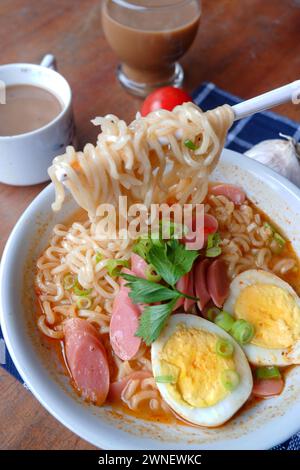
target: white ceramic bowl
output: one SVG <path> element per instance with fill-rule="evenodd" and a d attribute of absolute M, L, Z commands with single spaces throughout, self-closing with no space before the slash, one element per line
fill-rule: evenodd
<path fill-rule="evenodd" d="M 1 309 L 1 323 L 6 343 L 16 366 L 26 383 L 43 406 L 63 424 L 80 436 L 95 445 L 107 449 L 267 449 L 287 439 L 300 429 L 300 367 L 294 369 L 289 373 L 284 391 L 280 396 L 260 402 L 257 406 L 241 414 L 219 429 L 200 429 L 178 426 L 171 426 L 138 420 L 128 415 L 116 415 L 107 407 L 100 408 L 83 403 L 73 391 L 54 353 L 38 332 L 34 320 L 33 268 L 35 259 L 46 245 L 54 223 L 62 221 L 74 211 L 74 205 L 69 196 L 61 214 L 52 214 L 50 205 L 54 197 L 53 186 L 49 185 L 33 202 L 25 212 L 13 230 L 4 252 L 1 264 L 0 287 Z M 250 198 L 280 226 L 292 242 L 296 251 L 300 256 L 300 191 L 285 179 L 258 163 L 232 151 L 225 150 L 213 179 L 234 183 L 243 186 Z"/>

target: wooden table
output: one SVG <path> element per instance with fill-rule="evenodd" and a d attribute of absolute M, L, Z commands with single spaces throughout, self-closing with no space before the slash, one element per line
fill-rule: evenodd
<path fill-rule="evenodd" d="M 74 108 L 80 146 L 89 141 L 94 142 L 98 131 L 89 122 L 94 116 L 115 113 L 127 120 L 132 119 L 141 102 L 124 92 L 115 79 L 116 58 L 107 45 L 101 29 L 99 0 L 20 0 L 1 0 L 0 5 L 0 29 L 1 63 L 16 62 L 39 62 L 45 53 L 50 52 L 56 54 L 59 70 L 71 84 L 74 95 Z M 186 71 L 186 88 L 190 91 L 202 82 L 208 80 L 239 96 L 247 98 L 300 77 L 300 0 L 221 0 L 215 1 L 203 0 L 203 18 L 196 41 L 182 62 Z M 20 383 L 0 369 L 0 449 L 89 449 L 94 448 L 67 430 L 46 412 L 30 393 Z M 11 230 L 22 212 L 44 185 L 22 188 L 0 185 L 0 248 L 1 252 Z M 278 111 L 294 119 L 299 119 L 299 108 L 288 104 L 280 107 Z"/>

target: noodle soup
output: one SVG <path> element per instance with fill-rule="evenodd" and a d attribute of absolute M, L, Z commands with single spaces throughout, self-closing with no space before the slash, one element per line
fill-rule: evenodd
<path fill-rule="evenodd" d="M 225 106 L 205 114 L 189 102 L 171 112 L 160 111 L 136 120 L 128 126 L 113 115 L 96 119 L 95 123 L 102 126 L 97 145 L 88 144 L 81 153 L 69 147 L 66 154 L 56 158 L 49 172 L 55 184 L 56 196 L 52 209 L 59 210 L 62 206 L 67 188 L 84 212 L 71 223 L 55 225 L 49 245 L 37 262 L 36 290 L 41 309 L 37 319 L 39 328 L 44 335 L 63 344 L 68 372 L 82 398 L 99 406 L 110 404 L 138 417 L 168 422 L 176 417 L 185 423 L 208 427 L 220 426 L 254 400 L 281 394 L 284 387 L 285 372 L 289 366 L 300 363 L 299 348 L 300 332 L 299 263 L 291 244 L 277 226 L 249 200 L 242 187 L 220 182 L 208 184 L 208 177 L 217 164 L 227 131 L 234 119 L 230 107 Z M 119 195 L 127 197 L 129 204 L 142 204 L 147 208 L 153 203 L 192 205 L 192 218 L 182 225 L 182 236 L 176 237 L 176 221 L 160 218 L 156 234 L 146 232 L 136 239 L 110 236 L 112 232 L 104 230 L 102 204 L 115 204 Z M 201 247 L 189 249 L 197 213 L 197 206 L 201 202 L 203 209 Z M 169 229 L 168 237 L 163 237 L 165 224 Z"/>
<path fill-rule="evenodd" d="M 272 272 L 287 282 L 300 294 L 299 262 L 290 242 L 287 239 L 281 254 L 274 253 L 270 247 L 270 241 L 266 224 L 274 226 L 272 221 L 247 198 L 242 205 L 237 205 L 224 196 L 217 196 L 209 193 L 204 201 L 206 213 L 211 215 L 217 219 L 222 240 L 222 253 L 219 257 L 227 261 L 230 280 L 242 272 L 251 269 L 261 269 Z M 161 397 L 157 388 L 152 372 L 150 347 L 142 346 L 134 360 L 122 361 L 113 353 L 109 340 L 108 329 L 113 308 L 113 296 L 106 298 L 95 295 L 92 305 L 87 309 L 79 309 L 73 303 L 71 316 L 88 319 L 101 333 L 109 358 L 112 383 L 107 403 L 122 411 L 140 418 L 165 423 L 175 422 L 186 425 L 183 421 L 175 416 Z M 49 301 L 50 290 L 46 288 L 43 279 L 48 279 L 48 286 L 57 285 L 57 279 L 51 272 L 59 272 L 63 265 L 63 260 L 67 258 L 72 244 L 75 248 L 80 246 L 80 240 L 90 238 L 90 223 L 84 211 L 79 211 L 63 226 L 55 226 L 52 239 L 49 246 L 38 262 L 37 293 L 42 308 L 38 312 L 40 329 L 46 336 L 59 339 L 63 352 L 64 348 L 63 336 L 59 328 L 49 330 L 46 324 L 51 322 L 51 313 L 49 319 L 43 315 L 52 310 L 56 316 L 56 326 L 62 323 L 72 301 L 72 294 L 66 290 L 63 299 L 56 301 Z M 98 278 L 99 286 L 107 285 L 107 293 L 115 283 L 115 277 L 105 281 L 105 270 Z M 251 396 L 244 406 L 245 410 L 258 404 L 260 398 Z M 64 352 L 60 357 L 68 374 L 68 369 Z M 284 377 L 289 368 L 282 368 L 281 372 Z M 76 384 L 71 381 L 77 392 Z M 51 348 L 55 346 L 51 341 Z M 128 247 L 129 253 L 132 247 Z M 58 255 L 53 257 L 54 252 Z"/>

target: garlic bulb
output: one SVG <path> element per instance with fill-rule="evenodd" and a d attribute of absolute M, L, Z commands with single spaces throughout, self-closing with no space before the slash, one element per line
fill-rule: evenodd
<path fill-rule="evenodd" d="M 244 154 L 247 156 L 254 159 L 271 168 L 275 171 L 288 179 L 295 184 L 300 187 L 300 144 L 296 142 L 293 138 L 281 134 L 279 135 L 286 140 L 278 139 L 265 140 L 254 146 Z"/>

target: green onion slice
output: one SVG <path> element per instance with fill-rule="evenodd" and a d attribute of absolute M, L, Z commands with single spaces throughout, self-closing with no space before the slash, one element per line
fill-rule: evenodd
<path fill-rule="evenodd" d="M 275 366 L 269 366 L 265 367 L 258 367 L 256 370 L 256 377 L 259 379 L 277 379 L 281 378 L 281 374 L 279 369 Z"/>
<path fill-rule="evenodd" d="M 80 297 L 76 302 L 76 307 L 77 305 L 78 309 L 89 309 L 91 307 L 92 303 L 91 299 L 87 297 Z"/>
<path fill-rule="evenodd" d="M 206 249 L 206 257 L 213 258 L 218 256 L 221 255 L 222 251 L 221 247 L 211 247 L 213 248 Z"/>
<path fill-rule="evenodd" d="M 104 259 L 104 255 L 103 257 L 102 253 L 98 252 L 96 254 L 96 259 L 95 257 L 96 263 L 98 263 Z"/>
<path fill-rule="evenodd" d="M 145 273 L 146 277 L 147 280 L 153 282 L 158 282 L 161 280 L 161 276 L 158 274 L 156 272 L 153 266 L 151 265 L 150 264 L 147 268 Z"/>
<path fill-rule="evenodd" d="M 222 252 L 222 250 L 220 246 L 219 245 L 221 241 L 220 233 L 216 232 L 208 235 L 206 252 L 206 256 L 209 257 L 215 257 L 219 256 Z"/>
<path fill-rule="evenodd" d="M 68 274 L 64 276 L 63 281 L 63 285 L 66 290 L 68 290 L 72 289 L 75 285 L 76 281 L 76 276 L 75 278 L 72 274 Z"/>
<path fill-rule="evenodd" d="M 115 277 L 119 276 L 119 275 L 121 271 L 121 267 L 129 267 L 129 262 L 128 260 L 116 259 L 111 259 L 107 261 L 106 268 L 110 276 Z"/>
<path fill-rule="evenodd" d="M 214 322 L 214 323 L 226 331 L 229 332 L 233 326 L 235 322 L 232 316 L 228 313 L 224 311 L 222 311 L 215 317 Z"/>
<path fill-rule="evenodd" d="M 206 314 L 208 320 L 214 322 L 215 319 L 217 315 L 221 313 L 220 309 L 219 309 L 216 307 L 211 307 L 213 308 L 209 308 Z"/>
<path fill-rule="evenodd" d="M 220 232 L 214 232 L 216 233 L 209 234 L 207 240 L 207 247 L 208 249 L 213 247 L 218 246 L 221 241 L 221 237 L 219 233 Z"/>
<path fill-rule="evenodd" d="M 84 289 L 77 280 L 76 280 L 75 284 L 73 288 L 73 293 L 76 295 L 85 297 L 86 296 L 90 295 L 90 294 L 92 291 L 92 289 Z"/>
<path fill-rule="evenodd" d="M 276 251 L 276 247 L 273 246 L 273 251 L 277 254 L 279 254 L 281 252 L 284 247 L 286 243 L 286 240 L 267 222 L 264 223 L 264 228 L 268 230 L 270 234 L 270 238 L 272 235 L 274 241 L 276 242 L 278 246 L 277 250 Z"/>
<path fill-rule="evenodd" d="M 240 379 L 239 375 L 236 371 L 231 369 L 226 369 L 228 370 L 223 371 L 221 377 L 221 381 L 224 387 L 229 391 L 233 391 L 239 385 Z"/>
<path fill-rule="evenodd" d="M 274 228 L 267 222 L 265 222 L 264 225 L 263 225 L 266 230 L 268 230 L 270 236 L 272 236 L 274 232 Z"/>
<path fill-rule="evenodd" d="M 234 323 L 231 329 L 231 333 L 234 338 L 241 344 L 245 344 L 249 343 L 252 339 L 255 333 L 254 326 L 245 320 L 241 319 L 234 322 Z"/>
<path fill-rule="evenodd" d="M 176 378 L 170 375 L 167 375 L 163 376 L 157 376 L 155 377 L 155 381 L 158 383 L 168 383 L 172 384 L 176 383 Z"/>
<path fill-rule="evenodd" d="M 146 260 L 147 256 L 151 246 L 151 242 L 150 237 L 149 239 L 147 235 L 146 236 L 139 238 L 133 247 L 133 252 L 137 254 Z"/>
<path fill-rule="evenodd" d="M 191 150 L 195 150 L 194 151 L 198 148 L 194 142 L 193 142 L 189 139 L 188 139 L 184 141 L 184 145 Z"/>
<path fill-rule="evenodd" d="M 284 247 L 286 243 L 286 241 L 279 233 L 275 232 L 274 235 L 274 240 L 276 240 L 276 241 L 280 247 L 284 248 Z"/>
<path fill-rule="evenodd" d="M 216 352 L 219 356 L 224 357 L 230 357 L 233 355 L 234 349 L 234 345 L 229 340 L 225 339 L 219 339 L 216 344 Z"/>

